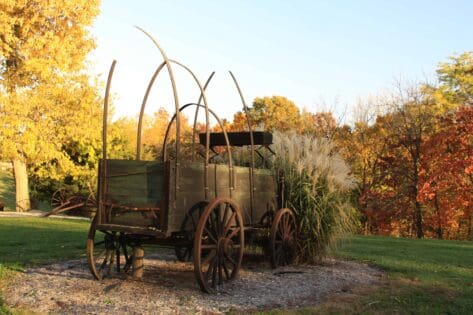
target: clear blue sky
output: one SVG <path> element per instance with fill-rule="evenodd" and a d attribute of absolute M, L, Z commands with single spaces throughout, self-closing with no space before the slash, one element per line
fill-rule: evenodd
<path fill-rule="evenodd" d="M 147 38 L 132 26 L 140 25 L 154 35 L 170 57 L 189 65 L 203 82 L 213 70 L 217 71 L 214 84 L 208 88 L 210 105 L 223 117 L 231 118 L 233 113 L 242 107 L 226 70 L 232 70 L 238 77 L 249 105 L 255 96 L 283 95 L 312 111 L 332 109 L 339 113 L 348 107 L 348 114 L 358 99 L 390 87 L 396 77 L 422 81 L 426 76 L 432 78 L 438 63 L 455 53 L 473 50 L 473 1 L 240 1 L 120 1 L 104 0 L 98 17 L 91 32 L 97 39 L 98 47 L 91 57 L 95 71 L 105 79 L 111 61 L 116 58 L 118 62 L 112 87 L 117 115 L 135 115 L 138 111 L 147 83 L 158 64 L 162 61 L 158 52 Z M 163 72 L 151 97 L 148 112 L 154 112 L 160 105 L 172 111 L 173 106 L 167 74 Z M 198 91 L 184 72 L 178 72 L 178 85 L 182 104 L 197 101 Z"/>

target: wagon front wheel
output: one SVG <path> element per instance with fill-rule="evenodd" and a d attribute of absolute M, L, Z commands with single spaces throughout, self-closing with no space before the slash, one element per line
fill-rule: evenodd
<path fill-rule="evenodd" d="M 271 266 L 274 268 L 281 266 L 292 264 L 297 256 L 297 226 L 294 212 L 287 208 L 283 208 L 278 211 L 275 216 L 272 224 L 270 238 L 270 252 Z"/>
<path fill-rule="evenodd" d="M 132 252 L 127 242 L 125 234 L 108 231 L 96 230 L 95 225 L 96 220 L 94 219 L 89 230 L 87 245 L 87 258 L 89 269 L 96 280 L 99 280 L 121 272 L 128 272 L 132 264 Z"/>
<path fill-rule="evenodd" d="M 212 293 L 225 281 L 233 280 L 237 275 L 240 268 L 243 256 L 244 244 L 244 231 L 243 222 L 238 205 L 231 200 L 226 198 L 215 198 L 205 209 L 199 221 L 196 231 L 194 241 L 194 272 L 198 283 L 202 290 L 208 293 Z"/>

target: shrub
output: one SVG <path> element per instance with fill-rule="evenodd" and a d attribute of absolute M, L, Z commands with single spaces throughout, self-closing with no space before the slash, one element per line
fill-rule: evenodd
<path fill-rule="evenodd" d="M 356 213 L 350 202 L 351 192 L 355 185 L 354 178 L 350 174 L 350 170 L 347 164 L 335 150 L 333 143 L 326 139 L 319 139 L 305 135 L 300 135 L 293 132 L 285 133 L 275 132 L 274 137 L 274 149 L 276 153 L 273 160 L 273 169 L 276 174 L 283 174 L 284 188 L 284 206 L 293 210 L 296 216 L 299 232 L 299 260 L 303 262 L 313 262 L 324 256 L 329 248 L 333 246 L 338 238 L 355 230 Z"/>

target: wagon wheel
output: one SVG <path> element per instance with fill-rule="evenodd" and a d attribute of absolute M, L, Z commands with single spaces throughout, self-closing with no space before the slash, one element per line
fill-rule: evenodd
<path fill-rule="evenodd" d="M 56 190 L 53 194 L 51 198 L 51 210 L 53 210 L 63 205 L 66 200 L 66 192 L 64 188 L 63 188 Z"/>
<path fill-rule="evenodd" d="M 217 197 L 206 208 L 199 221 L 196 231 L 194 241 L 194 272 L 198 283 L 202 290 L 208 293 L 214 292 L 218 285 L 222 284 L 224 280 L 226 281 L 234 279 L 237 275 L 242 261 L 244 246 L 244 230 L 242 217 L 238 206 L 230 199 Z"/>
<path fill-rule="evenodd" d="M 276 214 L 272 225 L 270 239 L 270 258 L 272 267 L 275 268 L 279 266 L 288 265 L 294 261 L 297 255 L 297 226 L 294 213 L 289 208 L 284 208 L 279 210 Z"/>
<path fill-rule="evenodd" d="M 181 225 L 180 232 L 181 241 L 187 241 L 190 243 L 187 245 L 177 245 L 174 247 L 176 256 L 179 261 L 183 262 L 190 261 L 192 257 L 193 249 L 193 239 L 200 217 L 209 203 L 205 201 L 201 201 L 193 206 L 186 214 L 185 218 Z"/>
<path fill-rule="evenodd" d="M 85 196 L 78 194 L 74 194 L 66 199 L 65 202 L 67 205 L 71 207 L 68 211 L 69 214 L 79 216 L 83 215 L 83 211 L 85 204 L 87 198 Z"/>
<path fill-rule="evenodd" d="M 87 245 L 87 258 L 89 268 L 92 274 L 98 281 L 105 277 L 110 276 L 114 273 L 118 273 L 122 271 L 126 272 L 130 269 L 132 262 L 132 252 L 129 245 L 127 243 L 126 235 L 122 233 L 112 232 L 108 231 L 96 230 L 96 219 L 94 219 L 89 230 Z"/>
<path fill-rule="evenodd" d="M 277 207 L 276 209 L 275 202 L 273 201 L 269 201 L 266 207 L 268 209 L 267 210 L 263 215 L 260 220 L 259 223 L 260 226 L 264 228 L 270 229 L 274 220 L 274 219 L 276 212 Z"/>

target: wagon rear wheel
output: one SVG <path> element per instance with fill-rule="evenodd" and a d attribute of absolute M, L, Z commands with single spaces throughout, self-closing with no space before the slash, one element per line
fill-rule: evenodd
<path fill-rule="evenodd" d="M 225 198 L 215 198 L 206 208 L 199 221 L 196 231 L 194 241 L 194 272 L 198 283 L 202 290 L 208 293 L 212 293 L 225 281 L 233 280 L 237 275 L 241 265 L 244 247 L 244 231 L 243 222 L 239 208 L 232 200 Z"/>
<path fill-rule="evenodd" d="M 89 269 L 96 280 L 99 280 L 121 272 L 128 272 L 132 264 L 132 252 L 131 248 L 127 243 L 126 235 L 122 233 L 98 230 L 95 228 L 96 224 L 95 217 L 89 230 L 87 245 L 87 257 Z"/>
<path fill-rule="evenodd" d="M 200 217 L 209 203 L 205 201 L 201 201 L 196 204 L 187 212 L 183 222 L 180 229 L 179 239 L 178 240 L 182 242 L 188 242 L 188 245 L 177 245 L 174 247 L 176 256 L 178 260 L 182 262 L 191 261 L 193 254 L 193 239 Z"/>
<path fill-rule="evenodd" d="M 272 224 L 270 238 L 270 258 L 272 267 L 276 268 L 279 266 L 289 265 L 294 262 L 294 261 L 297 256 L 297 226 L 294 212 L 287 208 L 283 208 L 278 211 L 275 216 Z"/>

